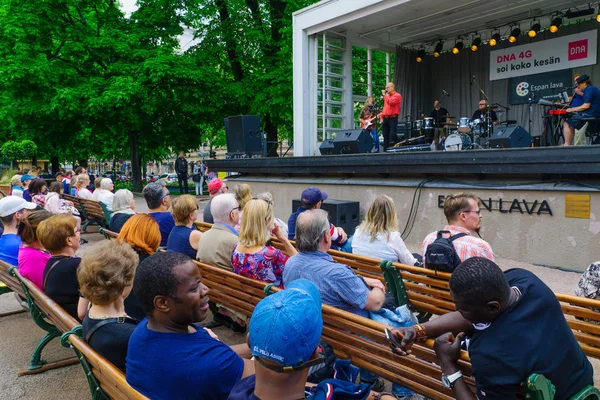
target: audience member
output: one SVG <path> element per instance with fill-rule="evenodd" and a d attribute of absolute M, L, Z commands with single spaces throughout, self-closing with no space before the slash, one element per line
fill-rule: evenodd
<path fill-rule="evenodd" d="M 212 224 L 214 221 L 210 208 L 211 204 L 213 198 L 221 194 L 228 192 L 228 187 L 226 183 L 226 180 L 222 180 L 218 178 L 214 178 L 208 182 L 208 188 L 210 199 L 204 207 L 203 212 L 203 222 L 210 223 Z"/>
<path fill-rule="evenodd" d="M 379 311 L 385 302 L 385 287 L 379 280 L 357 276 L 349 266 L 335 262 L 327 252 L 331 245 L 330 225 L 327 214 L 324 210 L 314 209 L 300 213 L 296 222 L 296 243 L 299 253 L 289 259 L 284 272 L 283 281 L 285 287 L 297 279 L 307 279 L 316 285 L 324 303 L 353 313 L 369 319 L 369 311 Z M 380 390 L 383 382 L 374 375 L 361 370 L 361 382 L 366 383 Z"/>
<path fill-rule="evenodd" d="M 135 271 L 139 261 L 138 256 L 127 243 L 120 240 L 100 242 L 94 249 L 83 256 L 77 272 L 77 277 L 82 295 L 89 301 L 91 305 L 82 322 L 83 337 L 90 346 L 119 369 L 124 372 L 129 339 L 138 322 L 128 317 L 124 307 L 124 301 L 132 290 Z"/>
<path fill-rule="evenodd" d="M 308 398 L 312 400 L 312 395 L 306 396 L 306 384 L 310 367 L 324 362 L 319 355 L 319 342 L 322 330 L 321 299 L 318 289 L 309 281 L 299 278 L 283 290 L 265 298 L 258 303 L 252 315 L 247 341 L 255 360 L 256 374 L 243 379 L 231 390 L 228 400 L 271 400 Z M 349 395 L 355 399 L 366 399 L 369 392 L 369 387 L 335 379 L 327 379 L 320 384 L 315 391 L 325 387 L 330 399 L 349 398 L 341 395 Z M 394 396 L 384 395 L 379 399 L 394 400 Z"/>
<path fill-rule="evenodd" d="M 201 195 L 203 195 L 204 175 L 204 171 L 207 169 L 202 161 L 199 161 L 194 165 L 193 170 L 193 180 L 195 184 L 195 188 L 196 196 Z"/>
<path fill-rule="evenodd" d="M 395 329 L 393 333 L 407 350 L 415 342 L 437 337 L 434 347 L 443 373 L 442 377 L 453 389 L 456 399 L 515 399 L 521 382 L 533 373 L 542 374 L 556 386 L 556 399 L 568 399 L 588 385 L 593 385 L 593 370 L 564 317 L 561 306 L 554 293 L 538 278 L 531 272 L 521 269 L 511 269 L 504 272 L 490 259 L 472 256 L 456 268 L 450 280 L 450 290 L 457 310 L 425 323 L 412 327 Z M 469 336 L 468 346 L 477 392 L 475 396 L 463 379 L 457 364 L 461 348 L 461 342 Z M 406 354 L 402 348 L 396 348 L 397 353 Z"/>
<path fill-rule="evenodd" d="M 64 174 L 64 179 L 62 180 L 63 188 L 63 193 L 68 194 L 70 194 L 71 179 L 74 173 L 71 169 Z"/>
<path fill-rule="evenodd" d="M 270 231 L 283 244 L 287 253 L 291 256 L 297 254 L 296 250 L 273 222 L 273 212 L 272 205 L 264 200 L 254 199 L 247 202 L 242 218 L 242 222 L 239 237 L 240 242 L 234 248 L 231 258 L 234 273 L 250 278 L 271 283 L 283 288 L 282 276 L 284 271 L 284 267 L 289 257 L 279 250 L 271 246 L 266 246 L 265 243 L 270 240 Z"/>
<path fill-rule="evenodd" d="M 10 183 L 11 187 L 11 191 L 10 191 L 9 195 L 17 196 L 22 198 L 24 189 L 21 180 L 21 175 L 14 175 L 11 179 Z"/>
<path fill-rule="evenodd" d="M 62 182 L 64 178 L 64 177 L 63 173 L 59 171 L 55 175 L 55 179 L 57 182 L 61 182 L 62 184 Z"/>
<path fill-rule="evenodd" d="M 246 203 L 252 199 L 251 189 L 250 185 L 246 184 L 240 184 L 235 186 L 234 191 L 235 196 L 240 206 L 240 211 L 243 212 L 244 207 Z"/>
<path fill-rule="evenodd" d="M 119 233 L 126 221 L 134 215 L 136 214 L 134 196 L 130 190 L 126 189 L 119 189 L 115 194 L 112 207 L 113 213 L 110 218 L 109 229 L 115 233 Z"/>
<path fill-rule="evenodd" d="M 160 245 L 162 247 L 167 247 L 168 238 L 175 224 L 172 214 L 168 211 L 171 205 L 171 202 L 169 190 L 165 187 L 164 183 L 155 182 L 147 185 L 143 190 L 143 194 L 147 205 L 149 209 L 149 215 L 156 220 L 159 226 L 162 238 Z"/>
<path fill-rule="evenodd" d="M 147 214 L 136 214 L 129 219 L 123 226 L 119 234 L 118 239 L 122 240 L 130 245 L 138 255 L 140 263 L 152 254 L 155 254 L 160 244 L 161 238 L 159 227 L 155 220 Z M 131 293 L 125 300 L 125 311 L 132 317 L 138 320 L 145 318 L 145 314 L 141 307 L 134 293 Z"/>
<path fill-rule="evenodd" d="M 80 166 L 75 169 L 75 170 L 70 179 L 71 180 L 69 192 L 70 195 L 78 197 L 77 194 L 78 186 L 77 188 L 78 179 L 79 175 L 84 174 L 87 172 L 85 168 Z"/>
<path fill-rule="evenodd" d="M 92 199 L 93 197 L 92 192 L 88 190 L 87 186 L 90 184 L 90 180 L 89 175 L 85 173 L 82 173 L 77 176 L 76 185 L 75 183 L 76 191 L 76 196 L 85 199 Z"/>
<path fill-rule="evenodd" d="M 392 198 L 386 195 L 378 195 L 371 204 L 368 210 L 364 220 L 356 230 L 353 236 L 352 249 L 354 254 L 393 261 L 409 265 L 415 265 L 419 263 L 407 248 L 402 239 L 398 227 L 396 209 Z"/>
<path fill-rule="evenodd" d="M 13 266 L 17 266 L 19 251 L 21 244 L 21 239 L 18 235 L 18 227 L 21 221 L 28 216 L 28 210 L 34 210 L 37 206 L 17 196 L 6 196 L 0 200 L 0 220 L 4 227 L 0 241 L 0 259 Z"/>
<path fill-rule="evenodd" d="M 254 362 L 249 360 L 252 354 L 246 344 L 229 347 L 217 339 L 208 330 L 194 323 L 205 320 L 208 309 L 208 288 L 202 283 L 199 270 L 189 257 L 176 252 L 160 252 L 146 259 L 138 267 L 134 280 L 134 292 L 147 316 L 137 327 L 130 339 L 126 365 L 126 379 L 131 386 L 152 399 L 184 399 L 199 398 L 209 400 L 219 400 L 226 399 L 234 385 L 241 379 L 254 374 Z"/>
<path fill-rule="evenodd" d="M 51 256 L 49 253 L 44 250 L 37 237 L 36 230 L 41 222 L 51 217 L 53 214 L 45 210 L 36 210 L 31 212 L 23 219 L 22 219 L 18 228 L 18 234 L 22 242 L 22 246 L 19 251 L 18 260 L 19 273 L 24 277 L 28 279 L 41 289 L 43 288 L 43 278 L 44 270 Z"/>
<path fill-rule="evenodd" d="M 24 199 L 29 202 L 33 202 L 29 191 L 29 187 L 30 183 L 34 178 L 34 177 L 28 174 L 25 174 L 21 176 L 21 180 L 23 187 L 23 199 Z"/>
<path fill-rule="evenodd" d="M 279 218 L 275 217 L 274 220 L 275 223 L 279 228 L 282 233 L 285 237 L 288 237 L 288 224 Z M 275 204 L 274 198 L 271 192 L 262 192 L 257 195 L 256 198 L 264 200 L 271 204 Z"/>
<path fill-rule="evenodd" d="M 102 189 L 101 190 L 101 185 L 102 179 L 105 179 L 101 176 L 98 177 L 94 179 L 94 186 L 95 188 L 93 192 L 92 193 L 92 199 L 98 201 L 98 197 Z"/>
<path fill-rule="evenodd" d="M 577 296 L 584 297 L 592 299 L 600 299 L 600 261 L 597 261 L 590 264 L 580 279 L 577 287 L 574 292 Z"/>
<path fill-rule="evenodd" d="M 472 236 L 472 232 L 479 234 L 482 218 L 479 198 L 473 194 L 467 193 L 459 193 L 453 195 L 447 196 L 444 201 L 444 213 L 448 222 L 442 231 L 433 232 L 426 236 L 421 246 L 423 258 L 423 263 L 427 268 L 427 261 L 425 256 L 428 246 L 432 244 L 438 237 L 450 237 L 457 254 L 461 262 L 472 257 L 484 257 L 494 261 L 495 259 L 491 246 L 483 239 Z M 461 235 L 452 240 L 452 236 Z"/>
<path fill-rule="evenodd" d="M 46 196 L 47 188 L 46 183 L 43 179 L 37 178 L 32 180 L 29 186 L 29 194 L 31 197 L 31 202 L 35 203 L 38 207 L 44 208 L 46 200 Z"/>
<path fill-rule="evenodd" d="M 114 184 L 110 178 L 103 178 L 101 182 L 101 187 L 100 191 L 98 195 L 98 201 L 106 205 L 107 209 L 112 212 L 112 208 L 114 196 L 112 192 L 114 188 Z"/>
<path fill-rule="evenodd" d="M 211 228 L 202 235 L 202 239 L 198 244 L 198 250 L 196 256 L 198 260 L 206 264 L 217 266 L 229 271 L 233 271 L 231 261 L 231 257 L 233 250 L 238 242 L 238 232 L 235 227 L 239 219 L 239 205 L 233 194 L 227 193 L 214 198 L 211 204 L 211 213 L 214 218 L 214 223 Z"/>
<path fill-rule="evenodd" d="M 301 203 L 300 207 L 295 212 L 291 214 L 288 220 L 288 239 L 294 240 L 296 233 L 296 222 L 299 215 L 304 212 L 311 209 L 320 209 L 324 200 L 328 198 L 327 194 L 314 187 L 310 187 L 302 192 Z M 330 233 L 332 241 L 332 249 L 348 252 L 352 252 L 351 242 L 342 227 L 336 227 L 332 224 L 330 224 Z"/>
<path fill-rule="evenodd" d="M 88 302 L 80 297 L 76 273 L 81 259 L 75 255 L 80 245 L 80 228 L 76 219 L 69 215 L 57 214 L 43 221 L 38 225 L 37 232 L 38 239 L 41 244 L 52 256 L 45 267 L 43 277 L 43 289 L 46 294 L 55 301 L 68 313 L 79 321 L 84 317 Z"/>
<path fill-rule="evenodd" d="M 46 197 L 45 209 L 50 212 L 54 214 L 67 214 L 72 215 L 77 211 L 74 207 L 73 202 L 61 199 L 61 195 L 63 190 L 63 185 L 59 182 L 51 182 L 48 195 Z"/>
<path fill-rule="evenodd" d="M 194 223 L 197 219 L 198 215 L 198 208 L 195 199 L 192 195 L 187 194 L 179 197 L 172 202 L 171 213 L 175 221 L 175 225 L 171 231 L 167 243 L 167 250 L 181 253 L 186 255 L 193 259 L 195 259 L 199 243 L 202 233 L 195 228 Z"/>

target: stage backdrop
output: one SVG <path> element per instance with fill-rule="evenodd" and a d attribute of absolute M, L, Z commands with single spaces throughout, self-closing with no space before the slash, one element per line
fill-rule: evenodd
<path fill-rule="evenodd" d="M 398 91 L 403 95 L 403 105 L 401 111 L 401 119 L 409 115 L 414 117 L 419 115 L 422 110 L 427 116 L 432 111 L 434 98 L 440 99 L 443 105 L 455 117 L 471 117 L 475 110 L 480 99 L 484 98 L 477 85 L 486 93 L 491 103 L 500 103 L 511 108 L 508 112 L 504 111 L 498 115 L 500 121 L 515 120 L 528 131 L 528 104 L 510 105 L 510 79 L 489 81 L 490 61 L 490 52 L 510 46 L 506 40 L 494 48 L 483 44 L 477 53 L 465 48 L 457 55 L 445 52 L 439 59 L 428 55 L 422 63 L 415 62 L 416 53 L 403 49 L 397 49 L 394 80 Z M 547 31 L 538 35 L 537 39 L 531 39 L 527 36 L 520 36 L 517 45 L 598 29 L 598 24 L 595 20 L 575 25 L 563 26 L 555 35 Z M 543 128 L 543 107 L 534 105 L 532 115 L 532 124 L 531 135 L 541 135 Z M 600 84 L 600 65 L 572 68 L 572 74 L 580 73 L 590 75 L 593 84 Z M 451 97 L 445 96 L 441 90 L 447 91 Z M 476 83 L 471 84 L 473 75 Z"/>

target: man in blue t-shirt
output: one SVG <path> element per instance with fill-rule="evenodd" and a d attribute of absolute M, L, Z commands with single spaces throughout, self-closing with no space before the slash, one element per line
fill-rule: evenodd
<path fill-rule="evenodd" d="M 19 221 L 24 219 L 27 215 L 29 210 L 33 210 L 37 207 L 35 203 L 28 202 L 17 196 L 8 196 L 0 199 L 0 220 L 4 226 L 4 230 L 0 238 L 0 260 L 4 261 L 13 266 L 17 266 L 19 250 L 21 245 L 21 239 L 18 235 L 18 229 Z"/>
<path fill-rule="evenodd" d="M 584 125 L 586 123 L 585 118 L 600 118 L 600 89 L 592 85 L 589 76 L 584 74 L 576 78 L 575 82 L 578 90 L 580 90 L 583 94 L 583 104 L 576 106 L 572 106 L 566 110 L 569 113 L 576 113 L 564 123 L 563 127 L 564 145 L 567 146 L 573 145 L 573 142 L 575 130 L 581 129 Z"/>
<path fill-rule="evenodd" d="M 434 346 L 442 372 L 442 383 L 453 390 L 457 400 L 475 399 L 500 400 L 515 399 L 520 383 L 533 373 L 543 374 L 556 388 L 556 399 L 566 399 L 579 392 L 588 385 L 593 385 L 593 368 L 578 343 L 564 317 L 560 304 L 555 295 L 544 283 L 531 272 L 521 269 L 511 269 L 504 272 L 491 260 L 475 256 L 464 261 L 455 269 L 450 280 L 451 295 L 458 311 L 446 314 L 429 322 L 414 327 L 395 329 L 394 333 L 404 348 L 394 348 L 398 353 L 405 354 L 405 349 L 415 341 L 423 341 L 429 338 L 437 338 Z M 477 390 L 476 395 L 469 389 L 457 364 L 461 349 L 461 343 L 465 337 L 469 337 L 468 348 Z"/>
<path fill-rule="evenodd" d="M 318 346 L 322 330 L 321 297 L 316 286 L 306 279 L 299 279 L 286 286 L 285 290 L 273 294 L 260 301 L 253 312 L 250 322 L 247 340 L 256 361 L 256 375 L 241 380 L 231 391 L 228 400 L 278 400 L 283 398 L 302 399 L 306 397 L 305 389 L 310 367 L 322 364 L 325 360 L 319 356 Z M 342 398 L 366 399 L 370 392 L 369 385 L 359 385 L 337 379 L 326 379 L 319 384 L 308 398 L 313 400 Z M 393 400 L 394 396 L 384 395 L 380 399 Z"/>
<path fill-rule="evenodd" d="M 128 383 L 147 397 L 154 399 L 195 399 L 218 400 L 226 399 L 234 385 L 241 379 L 254 374 L 254 362 L 249 360 L 252 355 L 246 343 L 230 347 L 219 341 L 210 331 L 194 323 L 203 321 L 209 309 L 208 289 L 201 281 L 199 270 L 189 257 L 176 252 L 161 252 L 147 258 L 137 267 L 133 289 L 140 306 L 147 316 L 136 328 L 130 339 L 126 361 L 126 378 Z"/>
<path fill-rule="evenodd" d="M 159 226 L 161 234 L 161 240 L 160 247 L 167 247 L 168 238 L 175 224 L 172 214 L 168 211 L 171 205 L 170 192 L 163 183 L 155 182 L 147 185 L 143 190 L 143 194 L 149 210 L 149 215 L 155 219 Z"/>

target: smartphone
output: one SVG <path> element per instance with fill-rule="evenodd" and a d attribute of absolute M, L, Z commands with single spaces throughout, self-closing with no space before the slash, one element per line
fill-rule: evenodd
<path fill-rule="evenodd" d="M 406 349 L 392 332 L 393 331 L 389 330 L 386 326 L 385 331 L 386 340 L 387 340 L 389 344 L 391 349 L 394 353 L 399 354 L 397 350 L 397 348 L 401 349 L 404 353 L 407 353 Z"/>

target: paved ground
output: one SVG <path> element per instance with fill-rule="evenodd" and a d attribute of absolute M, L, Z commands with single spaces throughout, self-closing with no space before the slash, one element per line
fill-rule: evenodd
<path fill-rule="evenodd" d="M 76 365 L 31 376 L 17 377 L 17 368 L 26 366 L 33 350 L 43 335 L 41 329 L 37 327 L 27 313 L 0 318 L 0 400 L 9 399 L 18 399 L 77 400 L 90 397 L 88 387 L 81 367 Z M 531 270 L 556 292 L 571 293 L 580 277 L 578 273 L 566 272 L 532 265 L 506 259 L 499 259 L 498 263 L 505 269 L 517 267 Z M 72 350 L 61 347 L 59 341 L 55 340 L 45 348 L 43 356 L 46 360 L 54 361 L 73 356 Z M 234 334 L 223 328 L 216 328 L 215 332 L 224 343 L 233 344 L 242 343 L 245 339 L 244 334 Z M 9 311 L 21 308 L 12 293 L 0 296 L 0 314 Z M 80 248 L 80 254 L 93 250 L 95 244 L 104 239 L 97 233 L 90 233 L 82 236 L 90 242 Z M 142 198 L 136 198 L 136 211 L 147 212 L 147 208 Z M 600 363 L 593 362 L 596 372 L 595 381 L 600 383 Z M 201 210 L 208 198 L 199 196 L 199 204 Z M 91 227 L 90 232 L 96 232 L 97 228 Z"/>

